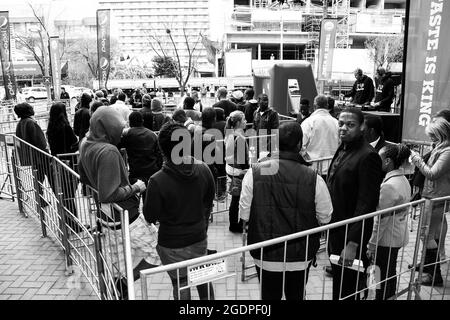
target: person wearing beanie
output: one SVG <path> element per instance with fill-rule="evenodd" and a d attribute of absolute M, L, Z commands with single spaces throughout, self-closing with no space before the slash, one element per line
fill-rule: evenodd
<path fill-rule="evenodd" d="M 160 100 L 156 98 L 151 101 L 151 106 L 152 120 L 153 118 L 152 125 L 152 131 L 159 131 L 163 124 L 169 121 L 170 119 L 171 118 L 163 114 L 163 108 L 161 100 Z"/>
<path fill-rule="evenodd" d="M 94 101 L 100 101 L 103 97 L 104 99 L 104 94 L 102 90 L 97 90 L 95 93 L 94 99 L 96 100 Z"/>
<path fill-rule="evenodd" d="M 142 108 L 138 111 L 142 114 L 143 118 L 143 126 L 148 129 L 152 130 L 153 119 L 153 115 L 151 109 L 151 105 L 152 99 L 150 95 L 151 94 L 144 94 L 142 98 Z"/>
<path fill-rule="evenodd" d="M 245 108 L 245 106 L 244 95 L 241 90 L 236 90 L 232 92 L 231 97 L 231 101 L 236 104 L 237 110 L 244 112 Z"/>

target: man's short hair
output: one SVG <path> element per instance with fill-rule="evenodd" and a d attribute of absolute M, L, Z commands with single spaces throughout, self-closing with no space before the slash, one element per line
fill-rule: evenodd
<path fill-rule="evenodd" d="M 90 107 L 90 111 L 92 115 L 99 107 L 105 106 L 104 105 L 104 103 L 100 101 L 95 101 Z M 104 99 L 103 97 L 102 99 Z"/>
<path fill-rule="evenodd" d="M 129 117 L 129 121 L 130 127 L 138 127 L 142 126 L 144 122 L 143 117 L 141 112 L 137 111 L 134 111 L 130 113 Z"/>
<path fill-rule="evenodd" d="M 366 127 L 370 129 L 374 129 L 375 133 L 379 136 L 381 136 L 383 132 L 383 122 L 381 117 L 377 115 L 367 114 L 364 115 L 364 120 Z"/>
<path fill-rule="evenodd" d="M 363 72 L 361 68 L 356 68 L 354 72 L 354 75 L 357 75 L 362 76 L 363 74 Z"/>
<path fill-rule="evenodd" d="M 319 109 L 328 109 L 328 98 L 324 95 L 319 95 L 314 98 L 314 105 Z"/>
<path fill-rule="evenodd" d="M 308 99 L 304 98 L 303 97 L 300 101 L 300 105 L 308 105 L 309 107 L 310 101 Z"/>
<path fill-rule="evenodd" d="M 185 111 L 182 109 L 178 109 L 176 110 L 175 110 L 172 116 L 172 120 L 176 121 L 176 122 L 184 124 L 187 120 L 187 117 Z"/>
<path fill-rule="evenodd" d="M 183 108 L 186 109 L 193 109 L 193 108 L 195 104 L 195 100 L 191 97 L 185 97 L 183 104 Z"/>
<path fill-rule="evenodd" d="M 303 136 L 301 125 L 296 121 L 289 121 L 280 124 L 279 129 L 279 151 L 296 151 L 297 146 L 302 142 Z"/>
<path fill-rule="evenodd" d="M 171 155 L 173 148 L 181 142 L 182 142 L 183 136 L 190 136 L 188 129 L 183 125 L 178 123 L 172 122 L 166 122 L 161 128 L 158 135 L 158 144 L 160 149 L 165 157 L 169 160 L 171 159 Z M 172 140 L 172 135 L 175 130 L 185 130 L 188 132 L 185 134 L 180 134 L 178 140 Z"/>
<path fill-rule="evenodd" d="M 330 110 L 334 110 L 335 103 L 335 99 L 331 97 L 328 97 L 328 109 Z"/>
<path fill-rule="evenodd" d="M 359 125 L 362 125 L 364 122 L 364 115 L 362 111 L 358 108 L 356 107 L 350 106 L 343 109 L 340 114 L 346 113 L 350 113 L 355 115 L 359 123 Z"/>
<path fill-rule="evenodd" d="M 118 100 L 120 100 L 124 102 L 126 101 L 126 94 L 122 92 L 121 91 L 118 95 Z"/>
<path fill-rule="evenodd" d="M 227 89 L 224 87 L 219 87 L 217 91 L 217 94 L 218 98 L 226 98 L 228 93 Z"/>
<path fill-rule="evenodd" d="M 386 70 L 383 68 L 381 67 L 377 69 L 377 74 L 380 76 L 384 76 L 382 75 L 386 74 Z"/>
<path fill-rule="evenodd" d="M 244 95 L 248 101 L 249 100 L 250 100 L 254 98 L 254 94 L 255 94 L 254 90 L 251 88 L 249 88 L 245 90 Z"/>
<path fill-rule="evenodd" d="M 210 128 L 211 128 L 213 124 L 216 120 L 216 113 L 215 109 L 211 107 L 208 107 L 203 109 L 201 118 L 203 127 Z"/>

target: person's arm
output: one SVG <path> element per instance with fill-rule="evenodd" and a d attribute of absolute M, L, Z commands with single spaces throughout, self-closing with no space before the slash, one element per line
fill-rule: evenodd
<path fill-rule="evenodd" d="M 308 147 L 310 143 L 312 136 L 313 124 L 311 120 L 308 120 L 311 118 L 307 119 L 301 123 L 301 127 L 303 132 L 303 139 L 302 143 L 303 147 L 303 151 L 305 151 Z"/>
<path fill-rule="evenodd" d="M 162 203 L 161 196 L 159 192 L 159 188 L 157 183 L 154 179 L 150 178 L 148 182 L 148 185 L 145 200 L 143 207 L 143 213 L 145 220 L 149 223 L 155 224 L 160 219 L 162 211 Z"/>
<path fill-rule="evenodd" d="M 375 95 L 375 90 L 374 85 L 372 79 L 368 77 L 366 82 L 366 86 L 367 84 L 369 89 L 368 94 L 368 101 L 365 102 L 369 104 L 373 99 Z"/>
<path fill-rule="evenodd" d="M 74 116 L 73 130 L 76 135 L 79 136 L 80 136 L 80 125 L 81 121 L 80 117 L 80 113 L 81 112 L 77 111 Z"/>
<path fill-rule="evenodd" d="M 204 163 L 202 163 L 202 166 L 204 166 L 204 170 L 206 173 L 206 193 L 203 199 L 203 203 L 205 208 L 205 219 L 208 220 L 210 216 L 213 207 L 213 203 L 216 191 L 215 186 L 215 182 L 214 177 L 209 167 Z"/>
<path fill-rule="evenodd" d="M 320 226 L 330 222 L 333 210 L 331 198 L 329 191 L 325 182 L 321 176 L 317 174 L 315 193 L 316 218 Z"/>
<path fill-rule="evenodd" d="M 419 154 L 415 153 L 412 155 L 411 159 L 414 164 L 425 177 L 430 180 L 434 180 L 438 179 L 444 175 L 450 173 L 450 149 L 444 151 L 439 155 L 437 160 L 431 167 L 425 163 L 425 161 L 421 158 Z"/>
<path fill-rule="evenodd" d="M 353 216 L 354 217 L 360 216 L 374 211 L 379 201 L 381 178 L 382 180 L 381 159 L 377 153 L 370 153 L 365 158 L 360 161 L 358 169 L 358 191 L 356 207 Z M 347 242 L 353 242 L 356 244 L 360 243 L 361 239 L 361 234 L 363 230 L 363 220 L 349 225 Z M 365 225 L 368 223 L 365 220 Z"/>
<path fill-rule="evenodd" d="M 108 151 L 102 154 L 99 160 L 100 165 L 99 165 L 97 173 L 97 185 L 99 200 L 101 202 L 107 203 L 114 202 L 119 202 L 125 200 L 135 194 L 140 193 L 140 188 L 136 184 L 132 185 L 121 186 L 121 178 L 119 172 L 121 172 L 121 164 L 123 160 L 119 152 Z"/>
<path fill-rule="evenodd" d="M 69 147 L 75 144 L 78 140 L 77 136 L 75 134 L 70 126 L 71 125 L 67 125 L 65 129 L 66 131 L 66 137 L 68 144 Z"/>
<path fill-rule="evenodd" d="M 357 82 L 355 81 L 350 92 L 344 95 L 344 97 L 351 97 L 353 98 L 356 92 L 356 88 Z"/>
<path fill-rule="evenodd" d="M 278 112 L 274 111 L 271 116 L 270 127 L 272 129 L 278 129 L 279 127 L 279 119 Z"/>
<path fill-rule="evenodd" d="M 26 124 L 29 126 L 30 138 L 30 144 L 31 144 L 40 149 L 44 151 L 48 152 L 47 143 L 47 141 L 43 132 L 39 125 L 35 122 L 34 121 L 30 121 Z"/>
<path fill-rule="evenodd" d="M 251 205 L 253 197 L 253 176 L 252 169 L 249 169 L 246 173 L 243 179 L 241 192 L 239 204 L 239 216 L 241 220 L 247 221 L 249 220 Z"/>

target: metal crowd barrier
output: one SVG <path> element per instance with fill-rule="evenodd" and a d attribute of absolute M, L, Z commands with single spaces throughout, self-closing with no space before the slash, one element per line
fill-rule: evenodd
<path fill-rule="evenodd" d="M 359 264 L 354 261 L 354 265 L 344 268 L 338 265 L 334 269 L 337 279 L 341 285 L 339 292 L 335 292 L 336 298 L 343 299 L 420 299 L 424 294 L 425 288 L 420 283 L 420 273 L 413 267 L 409 267 L 407 261 L 414 266 L 425 257 L 419 258 L 420 232 L 427 229 L 427 220 L 424 211 L 425 199 L 375 212 L 339 222 L 254 244 L 240 247 L 210 255 L 181 262 L 141 271 L 141 284 L 142 296 L 144 300 L 158 295 L 158 291 L 171 289 L 171 282 L 168 278 L 163 276 L 165 272 L 177 270 L 178 276 L 183 268 L 187 271 L 187 279 L 177 279 L 178 283 L 185 285 L 178 288 L 178 294 L 182 290 L 189 290 L 195 286 L 208 283 L 213 284 L 212 288 L 228 288 L 215 294 L 216 299 L 259 299 L 253 294 L 257 283 L 260 295 L 264 280 L 238 284 L 239 271 L 236 262 L 241 255 L 252 251 L 254 256 L 260 260 L 266 249 L 276 247 L 284 251 L 283 271 L 283 279 L 287 278 L 286 250 L 289 244 L 303 238 L 307 246 L 316 237 L 326 231 L 328 239 L 337 232 L 343 232 L 342 243 L 346 243 L 347 234 L 350 226 L 358 223 L 362 225 L 361 239 L 365 238 L 364 229 L 365 224 L 372 224 L 373 219 L 387 219 L 400 217 L 406 226 L 410 216 L 408 212 L 412 210 L 420 211 L 416 238 L 411 239 L 408 244 L 398 249 L 391 247 L 384 248 L 384 255 L 382 256 L 380 246 L 376 246 L 373 260 L 380 264 L 384 268 L 383 263 L 394 266 L 394 272 L 378 272 L 377 278 L 371 278 L 369 274 L 365 273 L 368 263 Z M 307 299 L 320 300 L 331 299 L 332 286 L 323 273 L 321 268 L 309 268 L 309 277 L 305 277 L 303 281 Z M 431 299 L 450 299 L 449 293 L 432 285 L 425 290 Z M 359 246 L 356 256 L 357 261 L 368 260 L 363 258 L 366 253 L 366 248 Z M 329 258 L 323 256 L 317 258 L 319 265 Z M 450 201 L 450 196 L 443 199 L 435 199 L 430 202 Z M 342 288 L 345 283 L 354 285 L 344 292 Z M 393 221 L 390 232 L 395 228 L 395 219 L 390 219 Z M 448 278 L 448 268 L 445 274 L 444 285 Z M 285 285 L 283 281 L 280 285 L 283 293 Z M 433 264 L 447 262 L 448 258 L 442 262 L 437 260 Z M 397 259 L 394 259 L 394 248 L 397 252 Z M 306 251 L 306 260 L 312 260 L 313 257 L 307 257 Z M 379 254 L 383 264 L 377 260 Z M 353 274 L 347 275 L 351 267 Z M 373 228 L 368 228 L 369 232 L 373 232 Z M 390 295 L 386 295 L 388 286 Z M 379 231 L 380 223 L 376 229 Z M 264 260 L 261 267 L 264 268 Z M 410 232 L 405 228 L 405 232 Z M 422 261 L 421 268 L 424 266 Z"/>
<path fill-rule="evenodd" d="M 93 288 L 97 296 L 101 299 L 119 299 L 124 296 L 125 290 L 122 286 L 122 278 L 128 282 L 128 291 L 129 299 L 134 299 L 134 292 L 133 277 L 130 254 L 131 250 L 128 226 L 128 212 L 113 204 L 100 204 L 97 199 L 95 190 L 87 186 L 83 186 L 69 159 L 62 161 L 14 136 L 13 137 L 15 147 L 12 156 L 12 163 L 19 210 L 25 217 L 34 216 L 39 219 L 43 237 L 49 236 L 63 248 L 66 264 L 66 271 L 67 275 L 74 273 L 74 267 L 81 272 Z M 102 213 L 116 211 L 121 217 L 122 230 L 116 230 L 116 226 L 106 225 L 102 219 Z"/>

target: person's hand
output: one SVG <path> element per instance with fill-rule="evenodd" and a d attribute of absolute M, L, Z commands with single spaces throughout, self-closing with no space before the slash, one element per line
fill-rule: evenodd
<path fill-rule="evenodd" d="M 143 181 L 138 179 L 135 183 L 134 185 L 138 186 L 140 190 L 139 192 L 141 193 L 145 191 L 146 189 L 146 185 Z"/>
<path fill-rule="evenodd" d="M 352 266 L 356 256 L 356 253 L 358 245 L 355 243 L 350 241 L 346 246 L 341 252 L 340 258 L 338 262 L 340 264 L 344 266 Z"/>
<path fill-rule="evenodd" d="M 419 153 L 413 150 L 411 150 L 411 153 L 409 158 L 409 162 L 415 165 L 420 158 L 421 160 L 421 157 Z"/>
<path fill-rule="evenodd" d="M 345 97 L 344 94 L 340 93 L 342 94 L 339 94 L 339 100 L 344 100 Z"/>
<path fill-rule="evenodd" d="M 373 261 L 375 257 L 375 250 L 376 248 L 374 244 L 368 243 L 367 247 L 367 251 L 366 254 L 369 260 Z"/>

